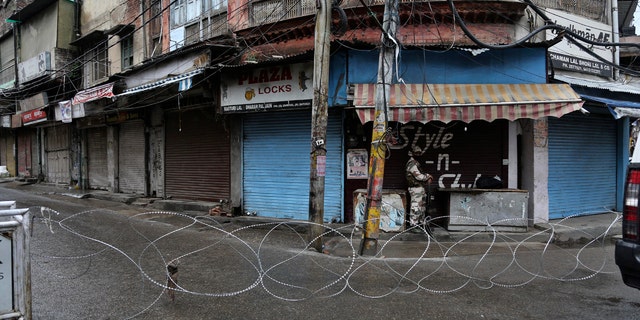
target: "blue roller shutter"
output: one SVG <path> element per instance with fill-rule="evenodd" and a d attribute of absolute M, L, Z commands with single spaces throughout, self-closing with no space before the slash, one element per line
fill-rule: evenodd
<path fill-rule="evenodd" d="M 592 114 L 588 116 L 576 115 L 567 115 L 560 118 L 550 118 L 548 139 L 549 147 L 549 176 L 548 181 L 549 203 L 549 219 L 557 219 L 578 214 L 589 214 L 602 213 L 615 208 L 616 202 L 616 175 L 617 133 L 616 124 L 613 119 Z"/>
<path fill-rule="evenodd" d="M 280 112 L 253 114 L 247 114 L 244 119 L 243 164 L 243 198 L 245 211 L 255 212 L 258 216 L 304 220 L 308 220 L 309 208 L 311 111 L 303 112 Z M 330 115 L 327 131 L 327 164 L 325 180 L 325 206 L 324 215 L 325 221 L 334 220 L 342 221 L 343 188 L 342 179 L 343 166 L 342 155 L 342 125 L 341 114 Z"/>

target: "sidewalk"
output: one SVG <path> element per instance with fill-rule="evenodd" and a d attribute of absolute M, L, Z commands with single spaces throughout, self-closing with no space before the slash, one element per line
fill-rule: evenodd
<path fill-rule="evenodd" d="M 551 244 L 562 247 L 581 247 L 591 242 L 606 243 L 615 241 L 620 236 L 622 227 L 620 215 L 614 212 L 600 214 L 570 217 L 565 219 L 551 220 L 547 223 L 535 223 L 525 232 L 493 232 L 489 226 L 486 231 L 449 231 L 440 227 L 433 227 L 431 239 L 426 234 L 408 231 L 398 232 L 381 232 L 378 239 L 378 248 L 383 251 L 379 254 L 387 257 L 420 256 L 427 244 L 446 243 L 462 243 L 466 244 L 477 243 L 493 243 L 496 247 L 507 244 L 512 247 L 520 243 L 544 245 Z M 210 210 L 220 203 L 198 201 L 149 198 L 128 194 L 111 193 L 107 191 L 95 190 L 78 190 L 65 186 L 41 183 L 31 183 L 16 181 L 12 179 L 0 179 L 4 186 L 34 193 L 63 195 L 79 199 L 90 198 L 141 206 L 154 210 L 178 212 L 194 216 L 209 215 Z M 350 256 L 354 250 L 358 252 L 362 233 L 361 229 L 349 224 L 332 223 L 326 225 L 327 235 L 325 239 L 325 253 L 340 256 Z M 214 216 L 221 221 L 232 221 L 238 224 L 248 226 L 264 223 L 285 223 L 290 226 L 297 226 L 296 230 L 306 232 L 306 221 L 301 221 L 249 216 Z"/>

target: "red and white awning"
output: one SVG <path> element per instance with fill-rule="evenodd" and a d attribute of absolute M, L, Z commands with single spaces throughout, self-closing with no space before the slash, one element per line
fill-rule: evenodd
<path fill-rule="evenodd" d="M 431 121 L 437 121 L 448 122 L 457 120 L 467 122 L 478 120 L 492 121 L 498 119 L 516 120 L 522 118 L 538 119 L 544 117 L 560 117 L 565 114 L 579 110 L 584 102 L 576 92 L 567 84 L 395 84 L 390 86 L 389 97 L 388 121 L 397 121 L 403 123 L 414 121 L 425 123 Z M 375 84 L 355 84 L 353 102 L 362 123 L 375 120 Z"/>

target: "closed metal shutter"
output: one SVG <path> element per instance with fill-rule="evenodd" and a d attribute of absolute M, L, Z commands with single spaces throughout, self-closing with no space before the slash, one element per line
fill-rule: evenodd
<path fill-rule="evenodd" d="M 174 112 L 168 115 L 166 121 L 165 181 L 166 195 L 177 198 L 213 201 L 230 198 L 230 139 L 224 123 L 216 121 L 213 110 L 209 108 L 184 111 L 182 113 Z"/>
<path fill-rule="evenodd" d="M 88 129 L 87 136 L 88 141 L 87 144 L 87 166 L 89 187 L 93 189 L 107 189 L 109 185 L 107 166 L 108 163 L 107 158 L 107 131 L 106 127 L 96 128 Z"/>
<path fill-rule="evenodd" d="M 146 170 L 145 165 L 145 145 L 144 124 L 144 120 L 128 121 L 120 124 L 119 133 L 119 188 L 120 192 L 127 193 L 145 194 L 145 188 L 146 184 L 145 175 Z"/>
<path fill-rule="evenodd" d="M 245 210 L 255 212 L 259 216 L 308 220 L 309 216 L 309 202 L 311 130 L 311 111 L 306 112 L 281 112 L 254 114 L 248 114 L 244 120 L 243 165 L 243 193 Z M 326 147 L 327 153 L 325 186 L 324 221 L 342 220 L 343 186 L 342 118 L 339 112 L 332 112 L 328 122 Z"/>
<path fill-rule="evenodd" d="M 25 177 L 32 177 L 32 154 L 31 150 L 32 146 L 31 144 L 32 138 L 31 132 L 25 130 L 18 134 L 17 158 L 18 166 L 18 176 Z"/>
<path fill-rule="evenodd" d="M 2 157 L 0 164 L 7 167 L 7 170 L 11 176 L 15 176 L 16 172 L 15 143 L 15 135 L 10 130 L 2 131 L 2 135 L 0 138 L 0 153 Z"/>
<path fill-rule="evenodd" d="M 48 182 L 69 184 L 71 179 L 70 172 L 71 165 L 70 160 L 70 125 L 62 125 L 53 127 L 46 128 L 45 150 L 46 158 L 46 176 Z"/>
<path fill-rule="evenodd" d="M 593 114 L 588 116 L 574 115 L 566 115 L 561 118 L 550 118 L 548 125 L 549 176 L 548 181 L 549 205 L 549 219 L 557 219 L 578 214 L 589 214 L 602 213 L 614 208 L 616 203 L 616 156 L 617 148 L 616 141 L 617 131 L 615 121 L 608 117 L 599 117 Z"/>
<path fill-rule="evenodd" d="M 5 166 L 8 165 L 6 161 L 8 152 L 7 151 L 7 137 L 5 137 L 5 131 L 1 131 L 3 129 L 0 129 L 0 162 L 0 166 Z"/>

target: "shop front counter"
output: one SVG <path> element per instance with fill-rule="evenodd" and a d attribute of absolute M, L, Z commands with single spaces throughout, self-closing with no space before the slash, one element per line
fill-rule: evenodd
<path fill-rule="evenodd" d="M 448 195 L 447 208 L 447 214 L 449 217 L 448 226 L 448 230 L 455 231 L 485 231 L 526 232 L 528 229 L 528 204 L 529 194 L 528 190 L 508 189 L 486 189 L 464 188 L 441 188 L 440 191 Z"/>

